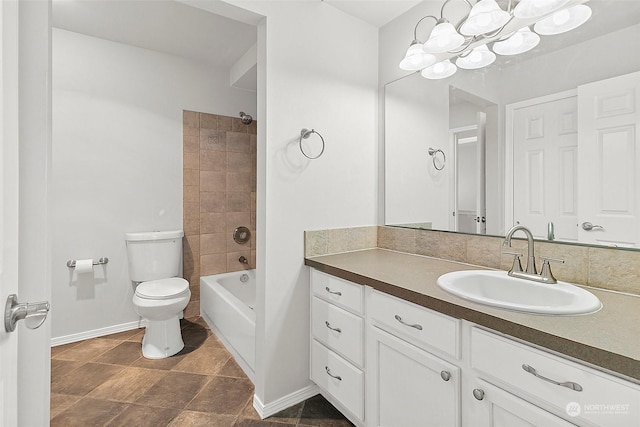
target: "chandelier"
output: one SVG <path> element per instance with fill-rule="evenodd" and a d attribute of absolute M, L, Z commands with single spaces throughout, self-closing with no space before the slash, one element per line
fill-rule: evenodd
<path fill-rule="evenodd" d="M 507 56 L 526 52 L 537 46 L 540 41 L 540 35 L 551 35 L 560 34 L 576 28 L 584 23 L 591 17 L 592 11 L 585 3 L 589 0 L 508 0 L 506 10 L 501 8 L 495 0 L 476 0 L 474 4 L 469 0 L 463 0 L 468 6 L 470 10 L 467 16 L 455 26 L 444 17 L 445 6 L 453 0 L 445 0 L 440 11 L 440 18 L 430 15 L 420 18 L 414 29 L 414 38 L 399 66 L 404 71 L 421 71 L 422 76 L 429 79 L 442 79 L 453 75 L 459 68 L 472 70 L 488 66 L 496 60 L 496 54 Z M 417 37 L 418 26 L 426 19 L 433 19 L 436 23 L 427 40 L 423 43 Z"/>

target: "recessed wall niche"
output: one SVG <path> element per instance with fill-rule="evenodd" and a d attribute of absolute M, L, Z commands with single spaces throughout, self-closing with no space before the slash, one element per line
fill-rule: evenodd
<path fill-rule="evenodd" d="M 256 121 L 246 126 L 240 118 L 183 110 L 183 226 L 185 234 L 183 257 L 183 277 L 189 281 L 192 295 L 191 300 L 185 311 L 185 317 L 199 315 L 199 278 L 203 276 L 255 268 L 256 191 Z M 233 239 L 233 231 L 240 226 L 247 226 L 252 232 L 251 240 L 245 244 L 238 244 Z M 238 261 L 241 255 L 250 261 L 247 265 Z"/>

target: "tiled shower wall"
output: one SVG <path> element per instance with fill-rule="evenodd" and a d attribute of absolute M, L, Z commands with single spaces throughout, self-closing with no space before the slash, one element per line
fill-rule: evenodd
<path fill-rule="evenodd" d="M 246 126 L 239 118 L 189 111 L 183 111 L 183 226 L 185 234 L 183 257 L 183 277 L 189 281 L 192 295 L 190 304 L 185 311 L 185 317 L 199 314 L 199 277 L 246 269 L 255 268 L 256 190 L 256 121 Z M 247 226 L 253 235 L 247 244 L 237 244 L 232 237 L 233 231 L 240 226 Z M 248 265 L 239 262 L 240 255 L 250 260 Z"/>

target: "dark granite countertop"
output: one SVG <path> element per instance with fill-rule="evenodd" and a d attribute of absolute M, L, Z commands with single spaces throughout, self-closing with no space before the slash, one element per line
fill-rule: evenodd
<path fill-rule="evenodd" d="M 587 288 L 601 300 L 603 307 L 599 312 L 587 315 L 563 316 L 536 315 L 500 309 L 474 303 L 449 294 L 439 288 L 436 281 L 439 276 L 448 272 L 460 270 L 484 269 L 481 267 L 423 256 L 378 249 L 359 251 L 305 258 L 305 265 L 358 284 L 370 286 L 375 289 L 456 318 L 463 319 L 545 348 L 617 374 L 640 383 L 640 297 L 592 288 Z"/>

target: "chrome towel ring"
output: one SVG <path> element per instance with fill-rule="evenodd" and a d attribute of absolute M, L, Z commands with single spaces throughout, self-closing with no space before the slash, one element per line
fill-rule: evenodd
<path fill-rule="evenodd" d="M 303 155 L 309 159 L 316 159 L 320 157 L 323 153 L 325 148 L 325 143 L 324 139 L 321 134 L 313 129 L 309 130 L 305 128 L 303 128 L 300 133 L 299 146 L 301 151 Z M 311 156 L 306 153 L 303 148 L 302 143 L 302 139 L 308 139 L 313 133 L 317 134 L 321 141 L 322 146 L 319 154 L 315 156 Z"/>
<path fill-rule="evenodd" d="M 444 152 L 440 149 L 435 149 L 430 147 L 428 150 L 428 154 L 432 157 L 432 161 L 435 169 L 440 171 L 444 169 L 446 162 L 446 156 Z M 441 168 L 440 166 L 439 168 L 436 162 L 437 155 L 439 152 L 442 156 Z"/>

